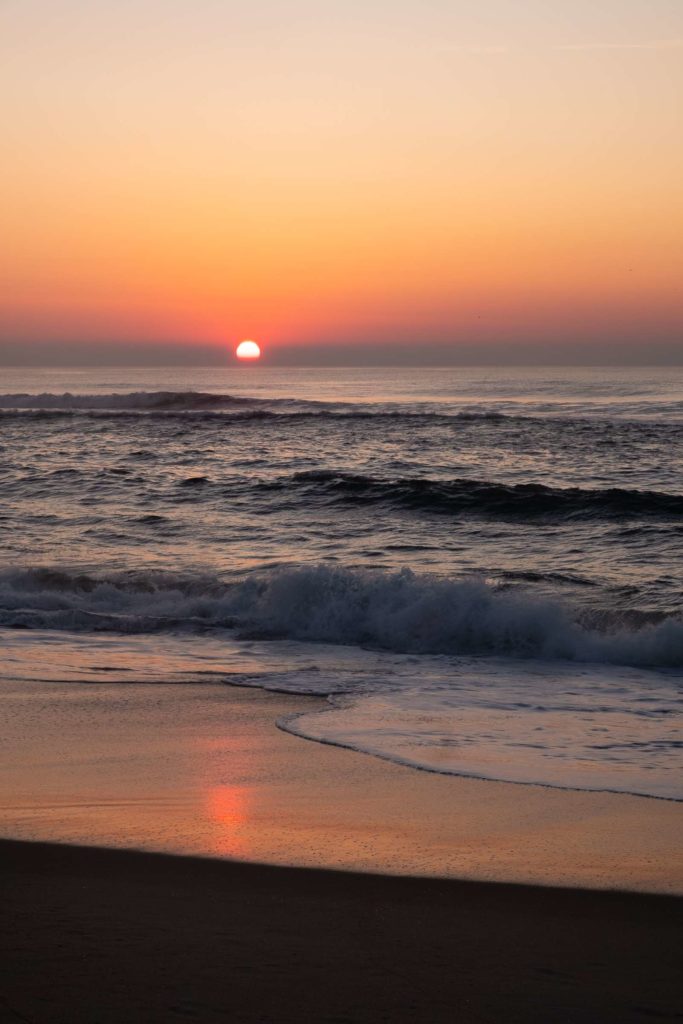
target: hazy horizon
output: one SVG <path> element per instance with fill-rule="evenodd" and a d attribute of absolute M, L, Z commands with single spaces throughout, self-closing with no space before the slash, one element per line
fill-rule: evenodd
<path fill-rule="evenodd" d="M 312 368 L 473 367 L 649 367 L 683 366 L 683 351 L 681 347 L 651 345 L 625 348 L 590 347 L 590 351 L 574 346 L 520 346 L 513 353 L 504 345 L 482 347 L 463 345 L 455 347 L 416 345 L 411 347 L 382 344 L 374 345 L 341 344 L 299 347 L 264 348 L 259 362 L 264 368 Z M 234 344 L 221 346 L 145 344 L 133 345 L 101 344 L 96 347 L 84 345 L 0 345 L 0 367 L 7 369 L 18 368 L 72 369 L 103 367 L 157 368 L 172 367 L 234 367 L 240 365 L 234 356 Z"/>

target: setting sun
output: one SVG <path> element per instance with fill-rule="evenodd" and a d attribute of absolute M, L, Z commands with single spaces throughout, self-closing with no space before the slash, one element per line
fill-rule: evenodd
<path fill-rule="evenodd" d="M 251 340 L 245 340 L 238 344 L 235 353 L 238 359 L 253 360 L 260 358 L 261 352 L 259 345 Z"/>

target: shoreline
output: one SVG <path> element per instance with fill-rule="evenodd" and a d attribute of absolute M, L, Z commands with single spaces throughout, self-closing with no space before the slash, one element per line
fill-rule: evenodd
<path fill-rule="evenodd" d="M 583 786 L 572 786 L 534 780 L 508 779 L 469 772 L 436 767 L 415 761 L 409 758 L 373 749 L 362 749 L 349 742 L 323 737 L 309 735 L 302 729 L 297 729 L 293 726 L 299 718 L 306 717 L 311 712 L 293 712 L 275 721 L 275 726 L 281 731 L 314 744 L 328 746 L 373 758 L 398 766 L 433 775 L 506 785 L 537 788 L 563 792 L 584 793 L 659 801 L 683 805 L 683 797 L 665 796 L 626 790 Z M 288 691 L 267 691 L 286 694 Z M 323 708 L 318 712 L 325 714 L 327 709 Z"/>
<path fill-rule="evenodd" d="M 270 865 L 336 869 L 386 875 L 683 895 L 683 867 L 680 856 L 683 816 L 679 803 L 626 795 L 522 785 L 420 771 L 363 753 L 302 738 L 274 727 L 277 719 L 301 708 L 301 698 L 251 688 L 174 686 L 155 688 L 154 702 L 141 687 L 103 684 L 95 688 L 35 683 L 18 687 L 0 684 L 0 695 L 6 716 L 5 770 L 0 774 L 0 835 L 12 839 L 190 855 Z M 30 714 L 31 734 L 27 744 L 26 716 Z M 323 700 L 308 696 L 309 708 Z"/>
<path fill-rule="evenodd" d="M 118 1024 L 122 1020 L 156 1022 L 183 1020 L 255 1022 L 259 1021 L 392 1022 L 538 1022 L 569 1019 L 574 1024 L 635 1024 L 649 1018 L 679 1020 L 681 992 L 680 928 L 683 923 L 683 900 L 675 897 L 264 866 L 221 860 L 4 840 L 0 841 L 4 913 L 0 927 L 1 1021 L 47 1024 L 59 1019 L 75 1024 Z"/>

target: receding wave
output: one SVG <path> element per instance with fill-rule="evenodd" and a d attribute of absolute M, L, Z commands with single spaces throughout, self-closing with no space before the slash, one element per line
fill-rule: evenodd
<path fill-rule="evenodd" d="M 683 620 L 677 617 L 633 626 L 633 616 L 597 612 L 593 621 L 584 608 L 580 617 L 572 608 L 557 601 L 537 599 L 522 589 L 498 589 L 477 580 L 446 579 L 404 571 L 393 573 L 317 565 L 256 573 L 232 584 L 211 576 L 182 577 L 151 571 L 98 577 L 49 569 L 8 570 L 0 574 L 0 627 L 135 633 L 232 629 L 243 637 L 357 645 L 410 654 L 506 656 L 669 668 L 683 668 Z"/>
<path fill-rule="evenodd" d="M 359 504 L 385 504 L 440 513 L 463 513 L 526 518 L 553 516 L 568 517 L 622 518 L 647 516 L 672 517 L 683 516 L 683 496 L 661 492 L 621 489 L 555 488 L 540 484 L 506 484 L 483 480 L 461 478 L 446 480 L 412 477 L 386 479 L 351 473 L 326 470 L 298 472 L 290 477 L 261 484 L 261 488 L 269 490 L 300 490 L 313 497 Z"/>

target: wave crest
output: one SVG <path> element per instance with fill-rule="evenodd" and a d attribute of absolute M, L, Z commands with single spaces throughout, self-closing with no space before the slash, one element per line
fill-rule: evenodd
<path fill-rule="evenodd" d="M 417 408 L 396 403 L 361 403 L 341 401 L 325 401 L 290 397 L 266 398 L 194 391 L 172 392 L 168 391 L 142 392 L 91 394 L 53 393 L 32 394 L 26 393 L 0 394 L 0 411 L 7 415 L 15 413 L 43 416 L 75 415 L 108 416 L 113 414 L 148 415 L 200 414 L 209 418 L 216 417 L 235 419 L 266 419 L 278 417 L 337 419 L 392 419 L 460 421 L 498 421 L 516 418 L 494 410 L 460 410 L 453 412 L 447 409 L 429 405 Z"/>
<path fill-rule="evenodd" d="M 214 577 L 176 577 L 170 574 L 145 572 L 100 578 L 54 570 L 28 570 L 0 573 L 0 626 L 12 627 L 131 632 L 177 630 L 236 629 L 245 637 L 370 646 L 400 653 L 440 655 L 501 655 L 533 659 L 559 659 L 636 666 L 683 668 L 683 621 L 678 617 L 633 628 L 613 614 L 609 632 L 596 626 L 605 622 L 604 614 L 579 622 L 571 608 L 556 601 L 540 600 L 521 590 L 500 590 L 477 580 L 451 580 L 419 575 L 407 570 L 391 573 L 317 565 L 254 574 L 239 582 L 225 583 Z"/>
<path fill-rule="evenodd" d="M 386 479 L 340 471 L 314 470 L 296 473 L 291 477 L 262 484 L 263 489 L 288 489 L 292 487 L 309 491 L 311 496 L 320 495 L 349 503 L 370 504 L 385 503 L 403 507 L 452 514 L 463 513 L 530 518 L 546 516 L 616 518 L 638 516 L 683 517 L 683 496 L 668 493 L 614 488 L 606 489 L 557 488 L 539 484 L 505 484 L 491 481 L 462 478 L 443 480 L 414 477 Z"/>
<path fill-rule="evenodd" d="M 543 425 L 553 421 L 558 424 L 578 424 L 617 419 L 622 427 L 643 430 L 679 429 L 683 406 L 681 402 L 624 405 L 588 401 L 567 403 L 539 401 L 532 405 L 511 399 L 492 398 L 474 402 L 454 396 L 451 400 L 413 402 L 398 398 L 372 402 L 294 397 L 266 397 L 186 390 L 182 391 L 145 391 L 90 394 L 50 393 L 33 394 L 24 392 L 0 394 L 0 412 L 5 417 L 19 415 L 36 417 L 61 416 L 107 417 L 112 416 L 185 416 L 239 419 L 267 419 L 273 417 L 402 420 L 466 426 L 479 423 L 493 427 L 520 422 Z"/>
<path fill-rule="evenodd" d="M 160 391 L 156 392 L 111 393 L 98 395 L 65 393 L 61 394 L 48 393 L 36 394 L 21 393 L 0 395 L 0 409 L 21 410 L 90 411 L 142 411 L 200 410 L 229 407 L 248 403 L 246 399 L 234 396 L 191 391 L 181 392 Z"/>

